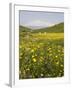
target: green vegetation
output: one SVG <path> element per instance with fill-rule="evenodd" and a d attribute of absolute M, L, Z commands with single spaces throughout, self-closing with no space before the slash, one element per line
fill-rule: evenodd
<path fill-rule="evenodd" d="M 63 33 L 64 31 L 64 23 L 59 23 L 61 24 L 58 24 L 48 28 L 39 29 L 35 30 L 32 31 L 35 33 L 39 32 L 43 32 L 54 33 Z"/>
<path fill-rule="evenodd" d="M 19 79 L 37 78 L 49 78 L 60 77 L 64 76 L 64 32 L 63 34 L 64 30 L 64 24 L 62 23 L 59 24 L 52 27 L 35 30 L 32 30 L 26 27 L 20 26 L 19 29 Z"/>

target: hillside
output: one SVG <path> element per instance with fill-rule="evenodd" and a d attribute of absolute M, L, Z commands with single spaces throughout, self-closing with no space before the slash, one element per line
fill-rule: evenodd
<path fill-rule="evenodd" d="M 33 30 L 34 33 L 40 32 L 44 32 L 55 33 L 63 33 L 64 31 L 64 23 L 59 23 L 61 24 L 58 24 L 54 26 L 41 29 Z"/>
<path fill-rule="evenodd" d="M 19 26 L 19 30 L 25 32 L 30 32 L 31 30 L 32 33 L 43 32 L 56 33 L 63 33 L 64 31 L 64 23 L 59 23 L 61 24 L 58 24 L 54 26 L 45 28 L 39 29 L 37 29 L 33 30 L 27 27 L 21 26 Z"/>
<path fill-rule="evenodd" d="M 19 30 L 24 32 L 28 32 L 32 30 L 31 29 L 27 27 L 21 26 L 19 26 Z"/>

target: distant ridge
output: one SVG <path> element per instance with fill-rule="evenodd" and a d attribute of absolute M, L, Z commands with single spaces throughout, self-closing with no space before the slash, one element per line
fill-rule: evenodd
<path fill-rule="evenodd" d="M 27 27 L 23 26 L 20 25 L 19 27 L 19 31 L 20 30 L 24 32 L 31 31 L 31 29 Z"/>
<path fill-rule="evenodd" d="M 45 32 L 54 33 L 63 33 L 64 31 L 64 23 L 60 23 L 58 24 L 57 24 L 51 27 L 47 27 L 40 29 L 36 29 L 34 30 L 27 27 L 21 26 L 19 26 L 19 30 L 23 31 L 24 32 L 30 32 L 31 31 L 33 33 L 41 32 L 41 33 Z"/>
<path fill-rule="evenodd" d="M 44 32 L 55 33 L 64 32 L 64 23 L 59 23 L 61 24 L 54 25 L 54 26 L 41 29 L 34 30 L 33 32 L 37 33 L 38 32 Z"/>

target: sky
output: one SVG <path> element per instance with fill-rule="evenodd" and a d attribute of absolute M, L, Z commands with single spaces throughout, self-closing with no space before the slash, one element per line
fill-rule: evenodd
<path fill-rule="evenodd" d="M 50 12 L 40 11 L 42 12 L 38 11 L 27 11 L 21 10 L 19 13 L 19 24 L 23 26 L 30 27 L 28 28 L 33 28 L 37 29 L 38 28 L 49 27 L 59 23 L 64 22 L 64 13 L 62 12 Z"/>

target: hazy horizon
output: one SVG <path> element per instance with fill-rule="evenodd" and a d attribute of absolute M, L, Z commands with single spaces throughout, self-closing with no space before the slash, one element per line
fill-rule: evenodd
<path fill-rule="evenodd" d="M 50 27 L 56 24 L 64 22 L 64 13 L 62 12 L 47 12 L 41 11 L 43 12 L 35 11 L 23 11 L 23 10 L 19 12 L 20 15 L 19 20 L 20 18 L 19 25 L 31 28 L 32 29 L 38 29 L 46 27 Z"/>

